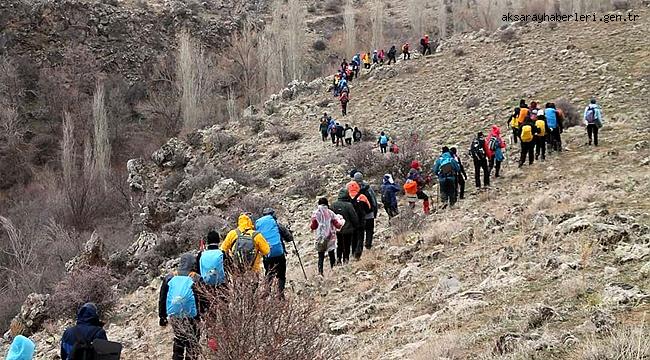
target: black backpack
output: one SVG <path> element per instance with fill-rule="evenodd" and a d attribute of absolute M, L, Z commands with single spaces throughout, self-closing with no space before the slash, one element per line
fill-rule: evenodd
<path fill-rule="evenodd" d="M 376 197 L 372 197 L 370 194 L 369 189 L 369 185 L 365 186 L 362 186 L 360 192 L 362 194 L 366 196 L 366 197 L 369 201 L 371 205 L 371 207 L 370 212 L 375 213 L 378 211 L 376 204 Z"/>
<path fill-rule="evenodd" d="M 122 348 L 122 344 L 101 339 L 95 339 L 96 335 L 103 329 L 100 326 L 96 331 L 92 333 L 89 340 L 83 337 L 75 327 L 74 334 L 77 339 L 70 354 L 70 360 L 119 360 Z"/>
<path fill-rule="evenodd" d="M 484 140 L 474 139 L 470 147 L 470 153 L 473 158 L 480 161 L 486 159 L 486 156 L 484 148 Z"/>
<path fill-rule="evenodd" d="M 364 220 L 366 215 L 369 213 L 366 204 L 361 201 L 357 200 L 361 194 L 361 192 L 359 192 L 351 201 L 351 202 L 360 221 Z"/>

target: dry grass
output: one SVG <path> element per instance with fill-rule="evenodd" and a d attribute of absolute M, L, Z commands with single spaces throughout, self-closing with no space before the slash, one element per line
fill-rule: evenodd
<path fill-rule="evenodd" d="M 420 360 L 443 359 L 452 360 L 464 358 L 463 354 L 463 350 L 465 346 L 465 340 L 461 334 L 455 331 L 450 331 L 444 333 L 429 340 L 421 347 L 416 351 L 411 360 Z"/>
<path fill-rule="evenodd" d="M 608 335 L 601 338 L 593 336 L 587 339 L 582 344 L 574 353 L 572 358 L 584 360 L 641 360 L 650 358 L 650 333 L 643 322 L 635 326 L 627 326 L 614 330 Z"/>

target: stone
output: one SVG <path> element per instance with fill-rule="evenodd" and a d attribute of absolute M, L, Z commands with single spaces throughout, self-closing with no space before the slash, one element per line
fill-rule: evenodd
<path fill-rule="evenodd" d="M 339 335 L 347 333 L 350 329 L 353 324 L 351 321 L 343 320 L 341 321 L 334 322 L 329 325 L 330 334 L 331 333 L 335 335 Z"/>
<path fill-rule="evenodd" d="M 158 150 L 152 154 L 152 159 L 155 164 L 161 167 L 174 169 L 184 167 L 190 160 L 190 148 L 188 144 L 176 138 L 172 138 Z"/>
<path fill-rule="evenodd" d="M 619 243 L 617 247 L 614 251 L 615 256 L 617 257 L 620 263 L 624 263 L 629 261 L 640 260 L 645 258 L 650 255 L 650 244 L 637 244 Z"/>
<path fill-rule="evenodd" d="M 557 226 L 556 231 L 560 233 L 565 235 L 587 229 L 593 226 L 593 225 L 589 218 L 577 216 L 564 221 Z"/>
<path fill-rule="evenodd" d="M 43 323 L 48 317 L 48 303 L 50 296 L 49 294 L 41 294 L 33 293 L 28 295 L 21 308 L 19 313 L 12 319 L 9 330 L 5 335 L 5 338 L 10 337 L 12 338 L 18 335 L 22 335 L 28 337 L 40 330 Z"/>
<path fill-rule="evenodd" d="M 636 286 L 624 283 L 609 283 L 603 291 L 602 298 L 603 304 L 612 306 L 625 305 L 633 305 L 650 300 L 650 295 L 646 294 Z"/>
<path fill-rule="evenodd" d="M 599 223 L 595 223 L 593 228 L 601 245 L 607 246 L 616 244 L 622 241 L 629 239 L 629 234 L 626 228 L 621 226 Z"/>
<path fill-rule="evenodd" d="M 241 191 L 243 187 L 233 179 L 227 178 L 221 180 L 210 189 L 203 194 L 203 200 L 207 203 L 218 208 L 230 204 L 231 200 L 238 195 Z"/>
<path fill-rule="evenodd" d="M 89 266 L 105 266 L 107 262 L 106 261 L 103 254 L 104 248 L 103 238 L 94 230 L 89 239 L 85 244 L 80 254 L 66 263 L 65 267 L 67 272 L 71 272 L 78 269 Z"/>
<path fill-rule="evenodd" d="M 142 174 L 145 168 L 144 161 L 141 157 L 136 159 L 131 159 L 127 161 L 127 172 L 128 176 L 127 178 L 127 182 L 131 190 L 136 191 L 144 191 L 145 189 L 144 179 Z"/>
<path fill-rule="evenodd" d="M 648 261 L 645 265 L 644 264 L 640 270 L 640 275 L 645 278 L 650 278 L 650 261 Z"/>

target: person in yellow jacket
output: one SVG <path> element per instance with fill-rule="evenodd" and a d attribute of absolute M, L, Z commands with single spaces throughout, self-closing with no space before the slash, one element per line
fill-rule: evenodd
<path fill-rule="evenodd" d="M 234 258 L 239 254 L 235 254 L 238 250 L 237 240 L 243 237 L 241 236 L 252 238 L 255 255 L 251 268 L 254 272 L 261 272 L 262 268 L 262 258 L 270 253 L 270 247 L 266 239 L 259 233 L 255 231 L 253 223 L 250 217 L 245 214 L 241 214 L 238 219 L 238 224 L 237 228 L 229 232 L 223 242 L 220 248 L 222 251 L 229 254 Z"/>

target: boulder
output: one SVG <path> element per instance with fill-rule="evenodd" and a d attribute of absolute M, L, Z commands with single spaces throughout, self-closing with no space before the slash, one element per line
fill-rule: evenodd
<path fill-rule="evenodd" d="M 636 286 L 624 283 L 609 283 L 603 291 L 602 298 L 603 304 L 612 306 L 623 305 L 635 305 L 639 303 L 648 301 L 650 300 L 650 296 Z"/>
<path fill-rule="evenodd" d="M 145 166 L 144 163 L 144 159 L 140 158 L 135 159 L 131 159 L 127 161 L 127 171 L 128 175 L 127 182 L 131 190 L 136 191 L 144 191 L 145 187 L 143 174 Z"/>
<path fill-rule="evenodd" d="M 585 230 L 593 226 L 591 219 L 586 217 L 576 216 L 571 218 L 560 223 L 556 228 L 556 232 L 560 233 L 564 235 Z"/>
<path fill-rule="evenodd" d="M 94 230 L 90 238 L 86 243 L 80 254 L 65 264 L 66 272 L 70 272 L 77 269 L 89 266 L 106 266 L 106 261 L 103 254 L 104 248 L 103 238 Z"/>
<path fill-rule="evenodd" d="M 48 317 L 48 301 L 51 295 L 47 294 L 41 294 L 31 293 L 27 298 L 21 307 L 20 312 L 12 319 L 9 330 L 5 335 L 5 338 L 11 338 L 20 335 L 26 336 L 28 337 L 39 331 L 43 323 Z"/>
<path fill-rule="evenodd" d="M 152 154 L 152 160 L 157 165 L 164 168 L 183 168 L 190 160 L 190 148 L 188 144 L 177 138 L 172 138 L 159 149 Z"/>
<path fill-rule="evenodd" d="M 203 196 L 204 201 L 209 204 L 218 208 L 223 207 L 230 204 L 230 200 L 237 196 L 241 192 L 243 188 L 242 186 L 234 180 L 229 178 L 221 180 L 210 189 L 205 192 Z"/>
<path fill-rule="evenodd" d="M 614 251 L 614 253 L 620 262 L 622 263 L 635 260 L 640 260 L 649 256 L 650 254 L 650 244 L 639 244 L 619 243 L 617 247 Z"/>

